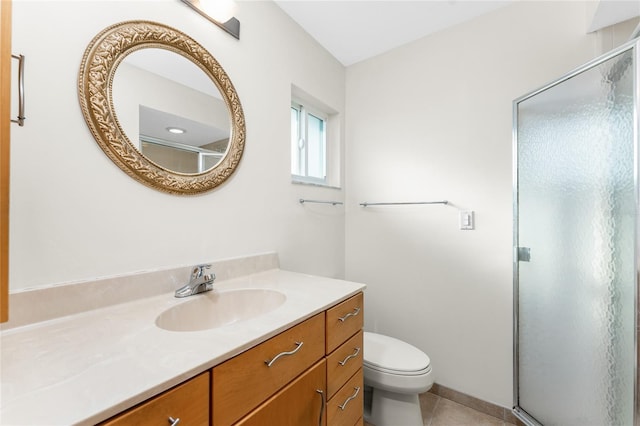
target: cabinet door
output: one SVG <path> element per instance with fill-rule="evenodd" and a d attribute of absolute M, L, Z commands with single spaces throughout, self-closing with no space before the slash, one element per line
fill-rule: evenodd
<path fill-rule="evenodd" d="M 234 423 L 268 398 L 324 356 L 325 340 L 324 325 L 325 321 L 323 312 L 291 328 L 261 344 L 213 368 L 213 391 L 212 395 L 213 421 L 216 426 L 226 426 Z"/>
<path fill-rule="evenodd" d="M 332 352 L 346 340 L 353 335 L 363 327 L 363 320 L 364 314 L 363 309 L 364 297 L 362 292 L 331 308 L 326 311 L 326 353 L 328 354 Z"/>
<path fill-rule="evenodd" d="M 210 373 L 207 371 L 194 378 L 127 411 L 105 422 L 100 426 L 123 426 L 128 425 L 145 426 L 170 425 L 179 419 L 178 425 L 209 426 L 209 405 Z"/>
<path fill-rule="evenodd" d="M 248 426 L 262 426 L 269 425 L 288 426 L 317 425 L 326 426 L 325 403 L 324 395 L 318 391 L 325 392 L 326 387 L 325 360 L 322 360 L 275 395 L 235 425 Z"/>
<path fill-rule="evenodd" d="M 11 0 L 0 0 L 0 7 L 0 322 L 8 321 L 8 288 L 9 224 L 9 175 L 11 108 L 10 109 L 11 88 Z"/>
<path fill-rule="evenodd" d="M 364 391 L 363 384 L 363 373 L 361 368 L 329 401 L 327 405 L 327 421 L 329 426 L 353 426 L 362 417 L 363 413 L 364 400 L 363 395 Z"/>

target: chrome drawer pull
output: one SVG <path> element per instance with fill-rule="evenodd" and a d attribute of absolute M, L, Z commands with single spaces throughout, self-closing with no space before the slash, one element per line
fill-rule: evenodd
<path fill-rule="evenodd" d="M 354 353 L 347 356 L 343 361 L 339 361 L 338 363 L 342 366 L 343 366 L 347 363 L 349 359 L 356 358 L 360 352 L 361 350 L 361 348 L 357 347 L 359 348 L 356 348 Z"/>
<path fill-rule="evenodd" d="M 275 361 L 279 359 L 281 357 L 287 355 L 292 355 L 299 351 L 303 344 L 303 342 L 294 342 L 297 346 L 294 350 L 286 352 L 283 352 L 277 355 L 271 360 L 270 361 L 266 360 L 265 363 L 268 367 L 271 367 Z"/>
<path fill-rule="evenodd" d="M 345 401 L 342 405 L 338 405 L 341 410 L 344 410 L 349 402 L 357 397 L 361 388 L 359 387 L 354 387 L 355 391 L 353 395 L 352 395 L 348 398 Z"/>
<path fill-rule="evenodd" d="M 360 313 L 361 309 L 360 307 L 356 307 L 353 312 L 351 312 L 347 314 L 343 317 L 338 318 L 339 320 L 339 321 L 343 322 L 350 317 L 355 316 L 356 316 Z"/>
<path fill-rule="evenodd" d="M 168 419 L 171 425 L 172 426 L 176 426 L 180 422 L 180 418 L 174 419 L 171 417 L 168 418 Z"/>
<path fill-rule="evenodd" d="M 323 424 L 323 415 L 325 407 L 325 403 L 326 404 L 324 391 L 320 389 L 318 389 L 315 391 L 321 395 L 321 407 L 319 419 L 319 426 L 322 426 Z"/>

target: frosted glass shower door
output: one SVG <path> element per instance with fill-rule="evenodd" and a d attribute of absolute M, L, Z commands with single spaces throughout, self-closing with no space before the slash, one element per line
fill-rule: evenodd
<path fill-rule="evenodd" d="M 635 46 L 628 46 L 546 87 L 514 102 L 515 147 L 515 306 L 516 312 L 515 351 L 515 411 L 528 422 L 546 425 L 578 426 L 634 425 L 635 380 L 636 216 L 634 102 L 634 82 L 636 71 Z"/>

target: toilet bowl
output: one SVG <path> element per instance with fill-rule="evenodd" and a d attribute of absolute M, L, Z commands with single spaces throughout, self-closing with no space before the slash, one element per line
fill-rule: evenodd
<path fill-rule="evenodd" d="M 370 332 L 364 332 L 363 368 L 365 391 L 365 421 L 376 426 L 422 426 L 423 422 L 418 395 L 429 390 L 433 384 L 432 370 L 429 357 L 419 349 L 407 343 L 392 337 Z"/>

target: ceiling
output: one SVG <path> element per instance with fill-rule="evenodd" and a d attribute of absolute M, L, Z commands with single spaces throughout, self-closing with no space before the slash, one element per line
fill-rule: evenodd
<path fill-rule="evenodd" d="M 274 0 L 276 4 L 345 66 L 351 65 L 446 28 L 473 19 L 519 0 L 486 1 L 482 0 L 289 0 Z M 585 33 L 640 15 L 640 0 L 602 0 L 592 2 L 593 16 Z"/>

